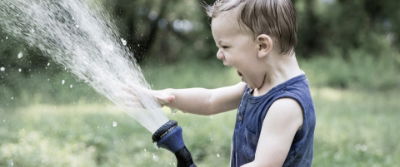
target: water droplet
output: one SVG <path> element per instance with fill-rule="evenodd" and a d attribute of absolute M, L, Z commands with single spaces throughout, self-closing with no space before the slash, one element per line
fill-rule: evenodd
<path fill-rule="evenodd" d="M 155 161 L 158 161 L 159 159 L 159 157 L 153 153 L 152 155 L 152 159 Z"/>
<path fill-rule="evenodd" d="M 21 52 L 19 52 L 17 56 L 18 59 L 21 59 L 23 57 L 23 53 Z"/>
<path fill-rule="evenodd" d="M 0 71 L 3 72 L 5 71 L 5 67 L 0 67 Z"/>
<path fill-rule="evenodd" d="M 14 166 L 14 162 L 11 158 L 11 160 L 9 160 L 9 166 Z"/>
<path fill-rule="evenodd" d="M 6 36 L 5 39 L 8 40 L 8 36 Z"/>
<path fill-rule="evenodd" d="M 357 144 L 356 143 L 355 148 L 357 151 L 366 152 L 368 150 L 368 146 L 364 144 Z"/>
<path fill-rule="evenodd" d="M 73 86 L 71 83 L 69 86 L 72 90 Z"/>
<path fill-rule="evenodd" d="M 48 78 L 47 81 L 50 81 L 50 78 Z"/>
<path fill-rule="evenodd" d="M 171 112 L 172 114 L 176 114 L 178 110 L 174 108 L 171 108 Z"/>
<path fill-rule="evenodd" d="M 20 68 L 19 67 L 18 72 L 22 72 L 22 69 Z"/>
<path fill-rule="evenodd" d="M 63 86 L 65 84 L 65 80 L 62 80 L 61 83 Z"/>
<path fill-rule="evenodd" d="M 14 100 L 14 97 L 13 96 L 9 99 Z"/>
<path fill-rule="evenodd" d="M 76 29 L 77 28 L 81 27 L 79 25 L 75 25 Z"/>
<path fill-rule="evenodd" d="M 112 124 L 113 127 L 117 127 L 118 125 L 119 124 L 115 121 L 113 121 Z"/>
<path fill-rule="evenodd" d="M 47 66 L 50 66 L 50 63 L 47 63 Z"/>
<path fill-rule="evenodd" d="M 210 136 L 209 139 L 211 141 L 213 141 L 213 137 Z"/>
<path fill-rule="evenodd" d="M 152 11 L 148 14 L 148 18 L 151 20 L 153 20 L 157 19 L 158 15 L 158 13 L 154 11 Z"/>
<path fill-rule="evenodd" d="M 127 44 L 127 41 L 125 39 L 121 38 L 121 41 L 124 46 L 128 45 Z"/>
<path fill-rule="evenodd" d="M 218 152 L 216 155 L 219 159 L 220 155 Z"/>
<path fill-rule="evenodd" d="M 147 149 L 145 147 L 144 152 L 147 152 Z"/>
<path fill-rule="evenodd" d="M 153 143 L 154 148 L 158 150 L 160 148 L 158 147 L 156 142 Z"/>
<path fill-rule="evenodd" d="M 35 33 L 35 30 L 33 29 L 30 30 L 31 33 Z"/>

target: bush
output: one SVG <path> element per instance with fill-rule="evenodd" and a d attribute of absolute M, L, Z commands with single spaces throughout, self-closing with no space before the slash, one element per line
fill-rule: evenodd
<path fill-rule="evenodd" d="M 400 71 L 400 53 L 393 47 L 391 47 L 389 42 L 384 37 L 376 35 L 373 39 L 376 44 L 372 50 L 367 41 L 359 48 L 355 48 L 347 52 L 337 48 L 332 48 L 326 56 L 316 56 L 315 58 L 301 61 L 301 64 L 304 69 L 311 78 L 311 82 L 319 87 L 328 86 L 338 88 L 360 88 L 378 90 L 386 90 L 400 88 L 400 78 L 398 74 Z"/>

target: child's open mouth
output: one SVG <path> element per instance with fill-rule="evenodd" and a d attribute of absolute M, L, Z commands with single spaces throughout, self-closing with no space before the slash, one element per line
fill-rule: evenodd
<path fill-rule="evenodd" d="M 240 77 L 242 81 L 244 81 L 243 76 L 241 72 L 237 71 L 238 76 Z"/>
<path fill-rule="evenodd" d="M 241 77 L 242 77 L 242 73 L 238 71 L 237 70 L 237 74 Z"/>

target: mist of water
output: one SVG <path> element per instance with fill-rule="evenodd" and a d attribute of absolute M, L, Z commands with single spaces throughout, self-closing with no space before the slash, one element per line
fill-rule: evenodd
<path fill-rule="evenodd" d="M 38 48 L 55 61 L 63 65 L 76 76 L 90 85 L 98 92 L 103 95 L 120 107 L 152 133 L 153 133 L 162 125 L 168 121 L 157 102 L 147 92 L 150 88 L 144 78 L 140 68 L 136 63 L 131 52 L 125 46 L 126 42 L 120 38 L 116 32 L 116 28 L 112 23 L 109 17 L 96 2 L 90 2 L 86 0 L 0 0 L 0 23 L 1 29 L 7 33 L 25 41 L 30 45 Z"/>

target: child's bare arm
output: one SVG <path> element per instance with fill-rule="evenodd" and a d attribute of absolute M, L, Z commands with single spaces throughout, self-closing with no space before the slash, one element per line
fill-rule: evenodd
<path fill-rule="evenodd" d="M 285 99 L 280 99 L 273 103 L 264 119 L 262 128 L 256 151 L 255 160 L 252 162 L 244 165 L 241 167 L 273 167 L 282 166 L 286 158 L 292 143 L 294 137 L 297 131 L 303 123 L 303 115 L 302 110 L 300 106 L 295 100 L 288 98 L 283 98 Z"/>
<path fill-rule="evenodd" d="M 245 87 L 245 83 L 241 82 L 240 83 L 230 86 L 213 89 L 198 88 L 178 89 L 167 89 L 156 91 L 153 93 L 156 97 L 160 103 L 186 112 L 203 115 L 207 115 L 214 114 L 226 111 L 231 110 L 238 107 L 242 95 Z"/>

